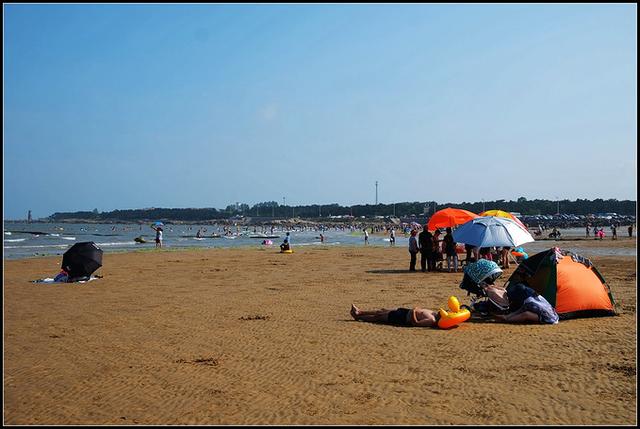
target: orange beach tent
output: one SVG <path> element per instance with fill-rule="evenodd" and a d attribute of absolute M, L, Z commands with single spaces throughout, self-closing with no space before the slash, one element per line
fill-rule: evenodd
<path fill-rule="evenodd" d="M 467 210 L 452 208 L 445 208 L 434 213 L 429 220 L 427 225 L 429 230 L 434 230 L 438 228 L 454 227 L 463 224 L 472 219 L 478 217 L 478 215 Z"/>
<path fill-rule="evenodd" d="M 574 253 L 556 248 L 552 248 L 534 255 L 523 261 L 509 279 L 507 285 L 523 282 L 546 298 L 555 308 L 561 319 L 604 316 L 612 316 L 616 314 L 614 297 L 604 279 L 590 260 Z"/>

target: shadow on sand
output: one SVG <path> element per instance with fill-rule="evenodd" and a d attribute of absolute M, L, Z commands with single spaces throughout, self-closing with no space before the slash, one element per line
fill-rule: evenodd
<path fill-rule="evenodd" d="M 463 274 L 462 269 L 459 269 L 457 273 L 453 271 L 450 272 L 446 270 L 437 269 L 439 270 L 428 272 L 430 271 L 423 272 L 419 269 L 416 269 L 416 271 L 411 271 L 408 269 L 381 269 L 379 270 L 367 270 L 366 273 L 379 274 L 407 274 L 414 273 L 431 274 L 435 273 L 458 274 Z"/>
<path fill-rule="evenodd" d="M 380 274 L 393 274 L 412 273 L 419 273 L 420 271 L 421 270 L 411 271 L 408 269 L 384 269 L 380 270 L 370 270 L 366 271 L 367 273 Z"/>

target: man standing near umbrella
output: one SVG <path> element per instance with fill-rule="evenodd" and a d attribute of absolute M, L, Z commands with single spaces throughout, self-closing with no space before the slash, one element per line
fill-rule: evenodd
<path fill-rule="evenodd" d="M 419 250 L 418 243 L 416 239 L 417 231 L 415 230 L 411 230 L 411 235 L 409 239 L 409 250 L 411 257 L 410 262 L 410 266 L 409 271 L 416 271 L 415 268 L 417 258 L 416 256 Z"/>
<path fill-rule="evenodd" d="M 429 230 L 427 224 L 425 224 L 422 232 L 418 235 L 418 239 L 421 256 L 421 272 L 430 271 L 435 271 L 435 262 L 432 257 L 433 251 L 433 236 Z"/>
<path fill-rule="evenodd" d="M 458 266 L 458 259 L 456 247 L 456 243 L 453 238 L 452 231 L 451 227 L 447 227 L 445 236 L 443 240 L 447 261 L 447 268 L 450 273 L 451 271 L 451 261 L 453 261 L 454 268 L 454 272 L 457 272 Z"/>

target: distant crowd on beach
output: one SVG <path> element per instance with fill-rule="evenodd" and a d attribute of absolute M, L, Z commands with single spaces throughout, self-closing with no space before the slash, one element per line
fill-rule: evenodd
<path fill-rule="evenodd" d="M 595 225 L 593 227 L 593 238 L 601 240 L 605 238 L 606 234 L 604 230 L 604 227 Z M 618 236 L 617 235 L 617 230 L 620 225 L 615 223 L 610 226 L 610 230 L 612 235 L 612 240 L 617 240 Z M 585 237 L 589 239 L 591 228 L 591 226 L 588 222 L 585 226 Z M 627 228 L 628 237 L 631 238 L 633 237 L 633 224 L 629 224 Z"/>

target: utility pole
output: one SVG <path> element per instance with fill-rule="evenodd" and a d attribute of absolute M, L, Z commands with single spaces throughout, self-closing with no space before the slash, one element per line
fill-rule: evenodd
<path fill-rule="evenodd" d="M 375 204 L 377 207 L 378 203 L 378 182 L 376 179 L 375 185 L 376 189 L 375 198 Z"/>

